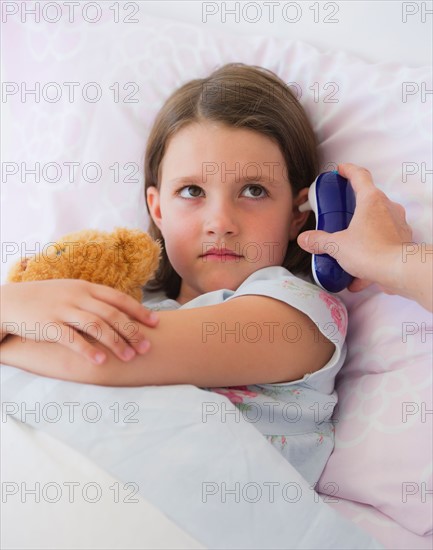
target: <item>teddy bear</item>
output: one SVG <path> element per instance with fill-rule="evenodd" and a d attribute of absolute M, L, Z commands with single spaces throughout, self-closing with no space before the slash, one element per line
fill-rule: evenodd
<path fill-rule="evenodd" d="M 8 282 L 18 282 L 35 281 L 51 279 L 80 279 L 112 287 L 129 295 L 141 302 L 142 298 L 142 287 L 154 276 L 160 260 L 161 248 L 159 242 L 152 239 L 149 234 L 139 230 L 116 227 L 112 233 L 96 230 L 84 230 L 68 234 L 62 237 L 56 242 L 45 246 L 42 251 L 34 256 L 17 261 L 11 268 L 8 275 Z"/>

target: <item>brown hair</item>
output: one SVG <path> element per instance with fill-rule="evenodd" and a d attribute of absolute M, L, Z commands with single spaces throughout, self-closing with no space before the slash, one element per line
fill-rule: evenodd
<path fill-rule="evenodd" d="M 274 140 L 279 146 L 287 166 L 287 174 L 294 196 L 303 188 L 310 186 L 319 172 L 319 162 L 316 137 L 304 110 L 287 85 L 273 72 L 262 67 L 230 62 L 216 70 L 206 78 L 192 80 L 183 85 L 168 98 L 158 113 L 148 139 L 144 160 L 145 196 L 148 187 L 155 186 L 160 190 L 159 170 L 169 138 L 186 125 L 206 120 L 218 122 L 233 127 L 255 130 Z M 162 243 L 161 262 L 153 280 L 149 281 L 144 288 L 148 291 L 163 290 L 169 298 L 176 299 L 180 293 L 181 279 L 169 262 L 165 249 L 163 236 L 150 216 L 149 234 Z M 282 266 L 294 273 L 303 274 L 311 277 L 311 255 L 300 248 L 295 240 L 289 242 Z M 316 228 L 312 211 L 302 229 L 306 230 Z"/>

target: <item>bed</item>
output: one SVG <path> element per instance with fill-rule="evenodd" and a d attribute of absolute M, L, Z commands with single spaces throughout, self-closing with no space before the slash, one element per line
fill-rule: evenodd
<path fill-rule="evenodd" d="M 102 388 L 38 377 L 5 364 L 0 367 L 2 408 L 1 437 L 2 480 L 1 545 L 4 549 L 41 548 L 356 548 L 423 549 L 432 548 L 432 315 L 404 297 L 384 295 L 375 285 L 358 294 L 340 293 L 349 311 L 348 357 L 337 379 L 338 405 L 334 415 L 336 444 L 318 485 L 312 488 L 243 417 L 223 423 L 218 415 L 202 417 L 206 406 L 234 408 L 225 397 L 189 385 L 139 388 Z M 157 9 L 154 3 L 90 3 L 67 13 L 64 8 L 28 2 L 40 16 L 25 14 L 21 3 L 3 2 L 3 74 L 2 283 L 13 261 L 65 233 L 91 227 L 108 231 L 119 225 L 147 229 L 142 172 L 144 145 L 154 116 L 171 90 L 192 78 L 202 77 L 218 66 L 234 60 L 269 67 L 293 87 L 309 116 L 319 139 L 322 171 L 334 169 L 339 162 L 351 161 L 372 171 L 376 185 L 405 207 L 418 246 L 432 241 L 432 201 L 431 68 L 427 62 L 390 60 L 390 46 L 374 59 L 371 44 L 357 53 L 319 44 L 330 28 L 339 30 L 353 22 L 346 3 L 302 3 L 292 3 L 285 13 L 292 21 L 293 35 L 266 33 L 266 25 L 240 34 L 214 24 L 219 3 L 185 3 L 196 19 L 189 23 L 174 2 Z M 380 8 L 401 32 L 403 41 L 428 21 L 429 2 L 392 3 Z M 317 17 L 314 40 L 306 16 Z M 275 13 L 276 28 L 281 32 L 285 22 Z M 249 24 L 244 12 L 242 29 Z"/>

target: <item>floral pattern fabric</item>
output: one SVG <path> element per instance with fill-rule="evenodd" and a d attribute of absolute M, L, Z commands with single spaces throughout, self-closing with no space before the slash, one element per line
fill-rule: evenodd
<path fill-rule="evenodd" d="M 204 389 L 224 396 L 235 408 L 240 420 L 252 423 L 278 452 L 288 460 L 312 486 L 318 481 L 334 448 L 334 426 L 332 415 L 338 398 L 334 388 L 335 377 L 343 365 L 347 351 L 345 340 L 347 331 L 348 316 L 344 303 L 336 296 L 324 291 L 313 283 L 296 276 L 283 267 L 272 266 L 255 271 L 235 290 L 222 289 L 204 294 L 181 306 L 174 300 L 151 297 L 143 302 L 149 309 L 185 309 L 217 304 L 244 295 L 261 295 L 280 300 L 308 315 L 323 335 L 335 344 L 335 351 L 329 362 L 317 371 L 307 374 L 301 379 L 285 383 L 209 388 Z"/>

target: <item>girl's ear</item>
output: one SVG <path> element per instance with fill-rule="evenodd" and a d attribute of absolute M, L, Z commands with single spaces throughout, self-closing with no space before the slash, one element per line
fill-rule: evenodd
<path fill-rule="evenodd" d="M 311 212 L 310 210 L 305 212 L 299 212 L 298 208 L 301 204 L 305 203 L 308 199 L 308 194 L 309 188 L 307 187 L 301 189 L 298 194 L 293 200 L 293 204 L 292 217 L 289 232 L 289 240 L 295 240 L 309 217 Z"/>
<path fill-rule="evenodd" d="M 160 205 L 160 194 L 158 190 L 155 186 L 149 186 L 146 191 L 146 198 L 150 213 L 152 219 L 161 232 L 162 234 L 162 221 Z"/>

